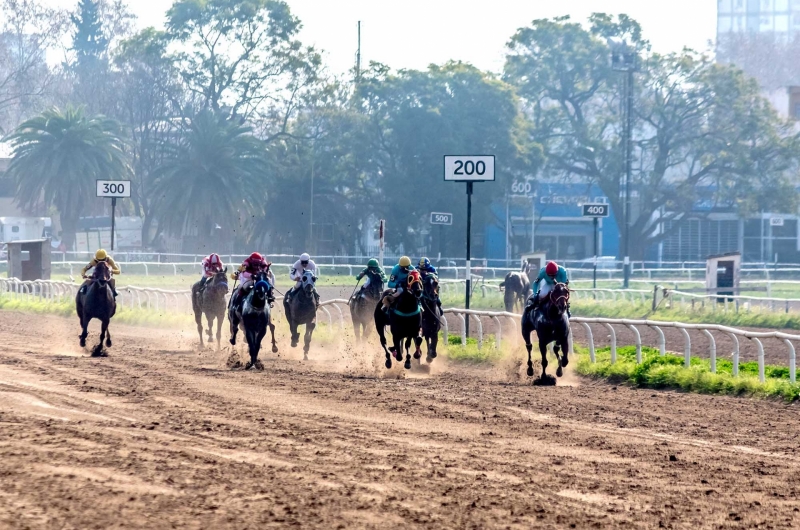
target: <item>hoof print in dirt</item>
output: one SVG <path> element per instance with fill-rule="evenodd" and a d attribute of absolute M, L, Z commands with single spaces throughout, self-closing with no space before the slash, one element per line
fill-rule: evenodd
<path fill-rule="evenodd" d="M 556 386 L 556 378 L 549 375 L 545 375 L 534 380 L 533 383 L 534 386 Z"/>

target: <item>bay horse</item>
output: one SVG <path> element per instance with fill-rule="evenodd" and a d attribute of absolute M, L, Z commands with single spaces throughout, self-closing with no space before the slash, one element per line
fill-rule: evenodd
<path fill-rule="evenodd" d="M 268 301 L 268 295 L 270 287 L 266 272 L 260 272 L 253 276 L 255 283 L 253 287 L 246 296 L 242 297 L 230 305 L 228 313 L 231 328 L 231 336 L 230 343 L 235 346 L 237 333 L 240 328 L 244 331 L 250 357 L 245 366 L 245 370 L 252 368 L 263 369 L 263 364 L 258 359 L 262 341 L 269 326 L 271 334 L 273 354 L 278 351 L 274 335 L 275 326 L 271 321 L 271 313 Z"/>
<path fill-rule="evenodd" d="M 366 341 L 372 322 L 372 308 L 380 301 L 384 286 L 382 281 L 378 278 L 372 277 L 368 286 L 352 297 L 349 304 L 351 317 L 354 327 L 356 342 Z"/>
<path fill-rule="evenodd" d="M 208 325 L 207 335 L 209 344 L 213 339 L 213 324 L 216 318 L 217 328 L 216 337 L 218 350 L 221 342 L 221 329 L 226 310 L 226 302 L 225 297 L 229 290 L 226 266 L 224 270 L 217 272 L 207 280 L 205 287 L 201 292 L 201 281 L 196 282 L 192 287 L 192 305 L 201 347 L 204 347 L 202 319 L 203 314 L 207 317 Z"/>
<path fill-rule="evenodd" d="M 308 360 L 308 355 L 311 340 L 316 324 L 316 315 L 317 309 L 315 293 L 315 284 L 316 278 L 312 271 L 305 271 L 301 279 L 301 288 L 296 290 L 289 296 L 285 296 L 283 302 L 286 317 L 290 327 L 291 337 L 291 347 L 297 347 L 300 337 L 298 329 L 299 325 L 305 325 L 304 344 L 303 350 L 304 354 L 304 360 Z"/>
<path fill-rule="evenodd" d="M 559 364 L 556 374 L 560 378 L 563 374 L 563 367 L 568 366 L 569 342 L 570 329 L 567 308 L 569 301 L 569 288 L 565 283 L 556 282 L 547 298 L 541 301 L 536 310 L 526 308 L 522 320 L 522 335 L 525 342 L 528 355 L 527 367 L 527 375 L 532 378 L 533 372 L 531 357 L 532 345 L 530 341 L 531 332 L 535 330 L 538 338 L 538 344 L 542 361 L 542 375 L 533 383 L 541 385 L 555 385 L 555 378 L 546 374 L 547 360 L 547 346 L 551 343 L 556 342 L 553 349 Z M 558 353 L 562 350 L 563 354 Z"/>
<path fill-rule="evenodd" d="M 79 317 L 82 330 L 80 337 L 80 346 L 85 348 L 89 322 L 93 319 L 101 320 L 101 328 L 100 343 L 92 350 L 92 356 L 101 356 L 104 339 L 106 347 L 111 347 L 112 341 L 108 328 L 110 320 L 116 312 L 116 301 L 110 284 L 111 280 L 111 272 L 106 263 L 100 260 L 95 267 L 89 284 L 77 292 L 76 299 L 76 312 Z"/>
<path fill-rule="evenodd" d="M 442 327 L 442 322 L 443 314 L 439 306 L 439 285 L 438 278 L 432 274 L 428 274 L 423 281 L 423 291 L 421 299 L 422 313 L 422 335 L 426 343 L 427 353 L 426 362 L 431 363 L 437 356 L 437 348 L 439 337 L 439 332 Z"/>
<path fill-rule="evenodd" d="M 422 287 L 419 272 L 415 270 L 409 273 L 405 288 L 392 307 L 389 308 L 388 313 L 384 312 L 382 301 L 378 302 L 374 311 L 374 318 L 376 329 L 386 356 L 385 366 L 388 370 L 392 366 L 390 351 L 398 362 L 403 359 L 402 344 L 405 338 L 405 356 L 404 369 L 411 369 L 411 356 L 409 352 L 411 341 L 415 341 L 415 349 L 414 358 L 418 360 L 421 356 L 420 348 L 422 340 L 420 333 L 422 322 L 420 300 L 422 293 Z M 393 342 L 393 346 L 387 350 L 387 341 L 385 335 L 385 326 L 390 326 Z M 381 298 L 391 295 L 392 290 L 386 290 Z"/>
<path fill-rule="evenodd" d="M 511 272 L 507 273 L 503 281 L 499 284 L 500 290 L 504 292 L 504 304 L 506 312 L 513 312 L 518 307 L 521 309 L 525 307 L 525 303 L 531 292 L 531 285 L 527 273 L 523 271 L 521 272 Z"/>

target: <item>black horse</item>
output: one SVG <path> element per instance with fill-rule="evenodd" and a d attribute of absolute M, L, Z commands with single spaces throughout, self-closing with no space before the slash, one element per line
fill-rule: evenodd
<path fill-rule="evenodd" d="M 226 267 L 223 271 L 219 271 L 210 277 L 201 291 L 201 281 L 196 282 L 192 287 L 192 304 L 201 346 L 204 347 L 202 317 L 205 313 L 208 323 L 207 335 L 209 344 L 213 341 L 213 325 L 215 318 L 217 324 L 216 341 L 219 349 L 221 338 L 221 330 L 226 308 L 226 302 L 225 297 L 229 290 Z"/>
<path fill-rule="evenodd" d="M 425 340 L 427 349 L 426 361 L 429 363 L 438 356 L 436 349 L 438 344 L 439 336 L 439 331 L 441 330 L 443 314 L 439 306 L 439 283 L 437 277 L 432 274 L 427 274 L 423 281 L 423 293 L 421 298 L 422 312 L 422 334 Z"/>
<path fill-rule="evenodd" d="M 100 342 L 93 350 L 92 355 L 97 356 L 102 355 L 103 340 L 108 348 L 113 344 L 108 329 L 110 320 L 116 312 L 116 301 L 110 284 L 111 278 L 111 273 L 106 263 L 101 261 L 95 267 L 89 284 L 80 290 L 76 296 L 76 312 L 79 317 L 82 330 L 80 337 L 80 346 L 85 348 L 89 322 L 93 319 L 99 319 L 102 324 Z"/>
<path fill-rule="evenodd" d="M 266 334 L 267 327 L 270 328 L 273 354 L 278 351 L 274 335 L 275 326 L 271 321 L 271 314 L 268 301 L 269 285 L 266 272 L 260 272 L 253 277 L 255 284 L 251 290 L 242 298 L 235 300 L 230 304 L 228 313 L 231 329 L 231 336 L 230 343 L 235 346 L 237 333 L 240 327 L 244 331 L 249 350 L 250 360 L 245 364 L 245 369 L 255 368 L 263 370 L 263 365 L 258 359 L 261 343 Z"/>
<path fill-rule="evenodd" d="M 316 326 L 316 317 L 317 307 L 314 287 L 316 279 L 312 271 L 305 271 L 301 279 L 301 288 L 284 297 L 284 308 L 286 317 L 290 327 L 291 337 L 291 347 L 297 347 L 300 336 L 297 326 L 306 325 L 304 337 L 304 360 L 308 360 L 308 353 L 313 332 Z"/>
<path fill-rule="evenodd" d="M 563 367 L 568 366 L 569 342 L 569 335 L 570 331 L 567 310 L 569 299 L 569 287 L 563 283 L 556 283 L 546 299 L 541 301 L 536 310 L 526 308 L 522 318 L 522 333 L 528 354 L 527 371 L 528 377 L 533 376 L 533 370 L 531 358 L 532 346 L 530 340 L 531 332 L 535 329 L 538 339 L 538 343 L 542 360 L 542 373 L 540 377 L 534 384 L 549 385 L 555 385 L 554 377 L 546 375 L 547 359 L 547 345 L 555 341 L 554 352 L 559 363 L 556 374 L 560 378 L 563 374 Z M 563 350 L 563 355 L 559 355 L 559 350 Z"/>
<path fill-rule="evenodd" d="M 415 349 L 414 358 L 418 360 L 421 356 L 420 348 L 422 341 L 420 334 L 422 322 L 420 299 L 423 291 L 418 271 L 411 271 L 408 278 L 406 287 L 390 309 L 388 315 L 384 312 L 382 302 L 378 303 L 374 311 L 374 321 L 386 358 L 385 366 L 388 370 L 392 365 L 390 351 L 398 362 L 404 357 L 401 349 L 404 338 L 406 355 L 404 366 L 406 370 L 411 368 L 411 357 L 409 350 L 412 339 L 415 343 Z M 390 326 L 393 342 L 393 346 L 387 350 L 387 341 L 385 335 L 385 326 Z M 391 291 L 387 289 L 382 298 L 390 295 Z"/>
<path fill-rule="evenodd" d="M 358 342 L 366 341 L 371 328 L 373 307 L 380 301 L 384 286 L 380 279 L 373 277 L 367 287 L 354 295 L 350 300 L 349 304 L 352 322 L 353 322 L 356 340 Z"/>
<path fill-rule="evenodd" d="M 527 299 L 530 294 L 531 286 L 527 272 L 509 272 L 499 286 L 501 291 L 504 291 L 504 304 L 506 312 L 513 312 L 516 307 L 524 308 Z"/>

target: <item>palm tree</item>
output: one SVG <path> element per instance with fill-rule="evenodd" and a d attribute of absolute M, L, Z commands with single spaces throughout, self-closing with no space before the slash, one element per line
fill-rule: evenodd
<path fill-rule="evenodd" d="M 12 159 L 7 172 L 16 180 L 16 202 L 24 208 L 32 208 L 40 204 L 56 207 L 59 213 L 66 246 L 72 249 L 79 218 L 87 205 L 96 195 L 96 179 L 113 180 L 130 178 L 131 170 L 119 126 L 115 121 L 101 116 L 87 117 L 82 109 L 68 106 L 65 110 L 51 109 L 23 123 L 8 138 L 13 149 Z"/>
<path fill-rule="evenodd" d="M 251 134 L 251 128 L 226 119 L 209 111 L 202 111 L 191 119 L 179 139 L 166 145 L 163 162 L 154 172 L 155 182 L 153 190 L 154 212 L 160 227 L 175 235 L 183 234 L 187 229 L 196 228 L 198 236 L 202 239 L 211 235 L 216 223 L 227 230 L 240 225 L 244 217 L 261 212 L 266 195 L 266 180 L 267 168 L 265 143 Z"/>

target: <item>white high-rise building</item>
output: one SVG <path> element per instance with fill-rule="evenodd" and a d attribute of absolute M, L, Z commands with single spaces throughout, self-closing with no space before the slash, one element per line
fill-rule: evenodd
<path fill-rule="evenodd" d="M 800 0 L 718 0 L 718 10 L 717 39 L 731 33 L 755 32 L 770 33 L 788 38 L 794 34 L 800 32 Z"/>

